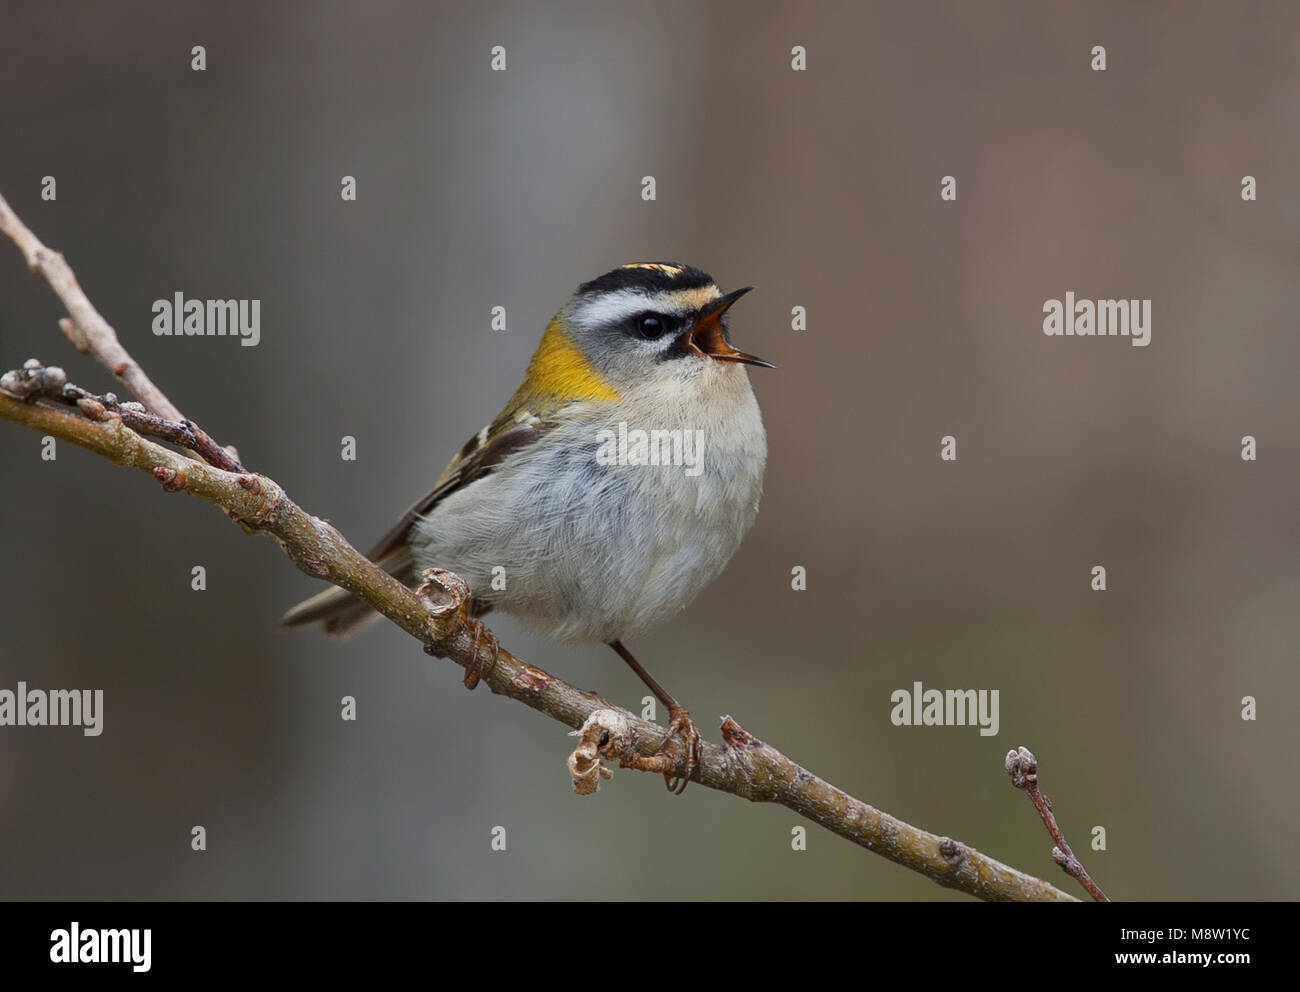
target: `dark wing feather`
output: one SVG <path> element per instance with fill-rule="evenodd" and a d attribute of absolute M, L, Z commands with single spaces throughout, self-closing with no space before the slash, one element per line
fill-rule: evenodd
<path fill-rule="evenodd" d="M 417 518 L 427 513 L 448 495 L 487 475 L 508 456 L 534 443 L 541 435 L 541 428 L 534 418 L 522 421 L 510 416 L 501 418 L 469 441 L 453 459 L 431 491 L 411 506 L 374 547 L 367 557 L 378 562 L 406 543 L 407 535 Z"/>
<path fill-rule="evenodd" d="M 521 411 L 511 410 L 469 441 L 450 463 L 431 492 L 412 506 L 374 548 L 369 557 L 408 586 L 416 581 L 414 559 L 407 542 L 408 533 L 418 517 L 428 512 L 448 495 L 487 475 L 508 456 L 535 442 L 541 434 L 539 419 Z M 282 621 L 288 627 L 321 621 L 328 634 L 348 634 L 378 616 L 367 603 L 358 599 L 342 588 L 333 587 L 299 604 L 287 612 Z"/>

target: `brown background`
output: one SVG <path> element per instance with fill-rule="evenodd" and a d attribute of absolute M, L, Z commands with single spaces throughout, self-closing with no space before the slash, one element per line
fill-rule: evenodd
<path fill-rule="evenodd" d="M 781 366 L 752 376 L 771 435 L 767 491 L 757 526 L 726 573 L 677 623 L 631 645 L 715 737 L 722 712 L 868 802 L 1065 885 L 1027 800 L 1007 785 L 1001 758 L 1019 743 L 1035 749 L 1063 825 L 1082 854 L 1097 823 L 1110 843 L 1085 861 L 1114 898 L 1297 898 L 1297 595 L 1297 150 L 1299 14 L 1288 4 L 516 4 L 48 4 L 7 8 L 0 68 L 0 190 L 46 242 L 66 252 L 95 302 L 181 407 L 363 547 L 376 538 L 513 389 L 546 321 L 576 284 L 626 260 L 680 258 L 754 291 L 733 313 L 736 342 Z M 8 898 L 393 898 L 530 897 L 961 898 L 813 827 L 805 854 L 790 851 L 791 814 L 696 788 L 672 801 L 656 778 L 623 772 L 590 800 L 568 793 L 564 729 L 512 703 L 473 693 L 392 627 L 343 643 L 276 629 L 282 609 L 315 589 L 268 541 L 245 538 L 217 512 L 67 446 L 44 464 L 36 436 L 0 426 L 1 684 L 105 689 L 105 734 L 0 727 L 0 896 Z M 101 390 L 112 383 L 59 336 L 56 300 L 0 249 L 0 366 L 37 355 Z M 262 299 L 262 345 L 152 336 L 150 305 L 176 293 Z M 1153 299 L 1153 344 L 1044 337 L 1041 306 L 1065 294 Z M 892 727 L 888 694 L 912 685 L 1001 690 L 1001 733 Z M 632 707 L 643 691 L 605 647 L 555 647 L 501 617 L 493 627 L 525 659 Z M 1089 568 L 1107 565 L 1109 591 L 1089 591 Z M 339 202 L 343 174 L 358 176 L 359 201 Z M 939 462 L 943 434 L 958 437 L 959 461 Z M 791 565 L 808 567 L 808 592 L 789 590 Z M 939 201 L 941 176 L 958 177 L 957 203 Z M 1259 461 L 1239 459 L 1242 434 L 1259 438 Z M 1092 45 L 1107 46 L 1109 71 L 1089 71 Z M 339 720 L 342 695 L 358 697 L 360 720 Z M 492 826 L 507 826 L 508 853 L 489 851 Z M 58 202 L 39 201 L 41 176 L 58 178 Z M 1258 177 L 1259 202 L 1241 202 L 1242 175 Z M 807 306 L 809 332 L 788 329 L 793 305 Z M 808 47 L 808 72 L 790 71 L 792 45 Z M 487 69 L 494 44 L 509 50 L 505 74 Z M 190 852 L 194 823 L 207 826 L 209 851 Z M 192 565 L 208 568 L 208 592 L 189 590 Z M 508 307 L 508 333 L 487 328 L 496 304 Z M 355 464 L 338 458 L 343 434 L 359 439 Z M 189 70 L 194 44 L 207 46 L 207 72 Z M 1246 694 L 1259 698 L 1259 721 L 1240 720 Z M 645 174 L 657 177 L 658 202 L 639 199 Z"/>

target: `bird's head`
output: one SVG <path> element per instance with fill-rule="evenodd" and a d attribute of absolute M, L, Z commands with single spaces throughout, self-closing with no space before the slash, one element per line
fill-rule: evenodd
<path fill-rule="evenodd" d="M 718 374 L 741 375 L 740 365 L 775 366 L 731 347 L 726 320 L 727 311 L 750 287 L 723 294 L 709 274 L 688 265 L 658 262 L 627 264 L 581 285 L 553 320 L 529 373 L 539 387 L 556 386 L 551 392 L 581 391 L 595 387 L 581 381 L 585 371 L 617 393 L 658 381 L 681 382 Z"/>

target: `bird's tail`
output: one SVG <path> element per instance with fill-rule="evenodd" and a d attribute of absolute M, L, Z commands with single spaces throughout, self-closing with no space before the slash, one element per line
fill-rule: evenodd
<path fill-rule="evenodd" d="M 380 616 L 370 604 L 339 587 L 333 587 L 298 604 L 285 613 L 281 620 L 282 626 L 295 627 L 320 622 L 325 632 L 331 635 L 348 635 L 365 626 Z M 408 545 L 400 545 L 375 563 L 407 585 L 413 586 L 415 582 L 414 558 Z"/>

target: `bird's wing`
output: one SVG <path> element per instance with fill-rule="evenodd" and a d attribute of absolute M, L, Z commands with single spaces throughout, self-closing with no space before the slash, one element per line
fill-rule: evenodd
<path fill-rule="evenodd" d="M 448 495 L 491 473 L 504 459 L 535 442 L 544 432 L 543 421 L 513 403 L 501 416 L 467 443 L 446 468 L 431 492 L 410 507 L 370 553 L 369 558 L 405 584 L 412 585 L 416 579 L 413 554 L 407 542 L 409 531 L 418 517 L 427 512 Z M 348 634 L 378 617 L 372 607 L 342 588 L 332 587 L 295 606 L 281 620 L 285 626 L 297 626 L 322 620 L 327 633 Z"/>
<path fill-rule="evenodd" d="M 428 512 L 447 496 L 492 472 L 505 458 L 536 442 L 544 431 L 544 422 L 526 410 L 508 409 L 466 443 L 448 465 L 430 492 L 412 505 L 380 540 L 368 555 L 374 562 L 384 559 L 407 543 L 407 535 L 417 518 Z"/>

